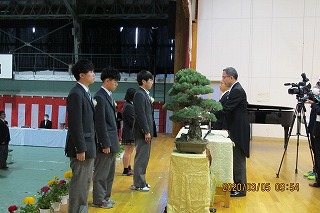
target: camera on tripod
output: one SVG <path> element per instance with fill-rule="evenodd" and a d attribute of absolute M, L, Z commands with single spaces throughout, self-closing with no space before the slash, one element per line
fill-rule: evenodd
<path fill-rule="evenodd" d="M 292 94 L 291 95 L 295 94 L 298 100 L 299 101 L 304 102 L 308 100 L 311 100 L 315 102 L 318 102 L 317 97 L 316 99 L 315 95 L 311 89 L 311 84 L 307 82 L 310 80 L 307 78 L 305 73 L 301 73 L 302 81 L 297 83 L 287 83 L 283 84 L 286 86 L 290 86 L 292 87 L 288 89 L 288 94 Z"/>

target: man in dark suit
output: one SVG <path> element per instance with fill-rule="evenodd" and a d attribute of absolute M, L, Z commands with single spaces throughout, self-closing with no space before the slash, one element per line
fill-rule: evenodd
<path fill-rule="evenodd" d="M 45 120 L 41 121 L 39 128 L 52 129 L 52 123 L 49 119 L 49 115 L 47 114 L 44 115 L 44 119 Z"/>
<path fill-rule="evenodd" d="M 219 102 L 220 102 L 222 106 L 224 106 L 227 100 L 228 94 L 229 96 L 229 91 L 230 87 L 226 85 L 222 80 L 220 83 L 220 90 L 222 93 L 221 98 L 220 96 Z M 227 129 L 226 119 L 224 115 L 223 117 L 219 118 L 217 121 L 212 123 L 212 127 L 210 128 L 217 130 Z"/>
<path fill-rule="evenodd" d="M 310 132 L 310 136 L 311 142 L 314 158 L 314 167 L 313 171 L 315 172 L 315 183 L 310 183 L 309 185 L 313 187 L 320 188 L 320 103 L 312 103 L 311 108 L 312 106 L 312 110 L 310 114 L 310 123 L 309 121 L 308 131 Z"/>
<path fill-rule="evenodd" d="M 153 75 L 148 71 L 140 71 L 137 76 L 137 80 L 140 87 L 137 89 L 133 99 L 133 103 L 135 112 L 134 128 L 134 136 L 135 140 L 136 152 L 134 163 L 135 168 L 134 172 L 133 179 L 134 184 L 129 187 L 133 190 L 143 191 L 145 192 L 150 190 L 150 186 L 151 185 L 147 184 L 145 175 L 149 160 L 150 154 L 151 144 L 151 140 L 153 136 L 154 127 L 153 126 L 152 101 L 149 95 L 149 91 L 152 87 L 153 83 Z"/>
<path fill-rule="evenodd" d="M 117 120 L 116 116 L 117 112 L 115 103 L 112 97 L 112 92 L 114 92 L 118 85 L 118 81 L 121 79 L 119 72 L 110 67 L 103 70 L 101 74 L 102 86 L 98 92 L 94 95 L 94 102 L 96 103 L 95 110 L 95 125 L 98 138 L 97 156 L 94 163 L 93 186 L 93 201 L 92 206 L 95 207 L 108 209 L 113 207 L 115 201 L 110 200 L 116 165 L 116 156 L 120 149 L 117 127 Z"/>
<path fill-rule="evenodd" d="M 230 139 L 235 143 L 235 147 L 233 149 L 233 169 L 234 183 L 243 185 L 247 183 L 246 174 L 246 157 L 250 158 L 249 157 L 249 149 L 250 133 L 248 117 L 247 110 L 247 98 L 246 93 L 238 81 L 237 82 L 238 75 L 237 71 L 232 67 L 228 67 L 223 70 L 222 80 L 226 85 L 230 87 L 230 91 L 222 110 L 215 112 L 215 114 L 218 119 L 224 116 L 226 119 L 227 129 L 229 132 Z M 231 192 L 231 196 L 236 197 L 245 196 L 247 191 L 235 191 Z"/>
<path fill-rule="evenodd" d="M 10 134 L 7 121 L 5 120 L 6 116 L 5 112 L 4 111 L 0 111 L 0 169 L 8 169 L 6 161 L 7 161 L 8 155 L 8 147 L 10 139 Z"/>
<path fill-rule="evenodd" d="M 69 206 L 68 213 L 88 213 L 88 206 L 87 202 L 89 187 L 92 178 L 94 159 L 96 156 L 96 136 L 94 124 L 94 107 L 88 86 L 93 83 L 95 79 L 94 67 L 91 61 L 83 59 L 74 64 L 71 70 L 78 83 L 73 87 L 69 93 L 67 100 L 68 125 L 68 129 L 65 152 L 68 157 L 70 157 L 70 165 L 73 175 L 70 182 L 69 199 Z"/>

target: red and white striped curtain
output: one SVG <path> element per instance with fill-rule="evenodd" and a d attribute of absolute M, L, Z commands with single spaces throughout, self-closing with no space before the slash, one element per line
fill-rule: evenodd
<path fill-rule="evenodd" d="M 55 97 L 33 96 L 0 95 L 0 110 L 4 110 L 6 114 L 6 119 L 10 127 L 18 127 L 27 126 L 33 128 L 38 128 L 41 122 L 44 118 L 45 113 L 49 115 L 49 120 L 51 120 L 53 129 L 61 128 L 61 124 L 65 124 L 67 126 L 66 99 L 65 97 Z M 154 108 L 155 120 L 158 132 L 162 133 L 166 132 L 167 121 L 167 111 L 162 108 L 164 102 L 154 102 Z M 121 101 L 117 102 L 118 110 L 120 113 L 125 102 Z"/>
<path fill-rule="evenodd" d="M 56 97 L 30 96 L 18 96 L 2 95 L 0 98 L 0 109 L 6 111 L 6 120 L 8 121 L 8 125 L 12 127 L 17 127 L 26 126 L 34 128 L 38 128 L 40 123 L 43 119 L 45 114 L 49 114 L 49 118 L 52 122 L 52 128 L 60 128 L 60 123 L 66 123 L 66 98 Z"/>

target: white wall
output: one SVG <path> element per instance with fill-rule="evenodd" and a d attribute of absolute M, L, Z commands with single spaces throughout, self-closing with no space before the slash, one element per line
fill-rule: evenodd
<path fill-rule="evenodd" d="M 302 80 L 300 74 L 305 72 L 313 86 L 320 78 L 320 0 L 199 0 L 197 59 L 197 70 L 205 75 L 211 80 L 220 80 L 223 68 L 231 66 L 237 69 L 239 76 L 239 80 L 247 93 L 249 103 L 254 104 L 295 107 L 297 102 L 295 96 L 287 94 L 287 88 L 283 84 L 287 82 L 297 83 Z M 255 124 L 253 128 L 253 136 L 276 137 L 283 137 L 283 130 L 280 125 L 261 125 Z"/>

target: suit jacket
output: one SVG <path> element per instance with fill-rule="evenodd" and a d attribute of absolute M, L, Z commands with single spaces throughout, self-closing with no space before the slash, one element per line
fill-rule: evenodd
<path fill-rule="evenodd" d="M 93 103 L 85 90 L 81 85 L 77 83 L 75 87 L 73 87 L 69 93 L 67 100 L 68 126 L 68 131 L 67 135 L 65 151 L 67 156 L 72 158 L 76 158 L 76 154 L 79 153 L 86 152 L 86 158 L 96 158 L 96 137 L 94 123 L 94 108 Z"/>
<path fill-rule="evenodd" d="M 220 117 L 222 118 L 217 119 L 217 121 L 212 123 L 212 129 L 220 130 L 225 129 L 227 129 L 227 125 L 225 116 Z M 220 102 L 222 106 L 224 106 L 227 100 L 229 93 L 229 91 L 226 91 L 222 96 L 219 101 Z"/>
<path fill-rule="evenodd" d="M 134 106 L 130 101 L 126 101 L 124 104 L 122 111 L 123 119 L 122 139 L 124 141 L 133 141 L 134 139 L 133 131 L 134 115 Z"/>
<path fill-rule="evenodd" d="M 250 132 L 248 116 L 247 109 L 247 97 L 245 92 L 239 82 L 236 82 L 230 91 L 222 110 L 215 112 L 215 114 L 218 119 L 225 116 L 227 125 L 227 129 L 229 130 L 230 139 L 238 146 L 242 149 L 246 157 L 250 157 L 249 148 L 250 136 Z"/>
<path fill-rule="evenodd" d="M 145 139 L 145 134 L 150 133 L 152 137 L 154 134 L 153 117 L 152 108 L 152 104 L 149 96 L 143 88 L 139 87 L 135 93 L 133 101 L 135 114 L 134 127 L 134 136 L 136 140 L 139 139 Z"/>
<path fill-rule="evenodd" d="M 117 113 L 115 105 L 108 93 L 102 88 L 95 94 L 94 98 L 98 104 L 95 107 L 95 125 L 98 138 L 98 146 L 97 148 L 98 152 L 102 152 L 102 148 L 106 148 L 110 147 L 110 152 L 115 153 L 119 152 L 120 150 L 119 140 L 118 135 L 117 126 L 116 113 Z"/>
<path fill-rule="evenodd" d="M 7 122 L 2 120 L 1 118 L 0 120 L 0 145 L 8 145 L 10 140 L 10 134 L 9 129 L 7 125 Z"/>
<path fill-rule="evenodd" d="M 39 128 L 52 129 L 52 122 L 49 120 L 48 119 L 46 124 L 45 125 L 45 120 L 41 121 Z"/>
<path fill-rule="evenodd" d="M 310 114 L 310 119 L 309 123 L 308 130 L 312 135 L 318 138 L 320 137 L 320 106 L 317 104 L 312 104 L 313 107 L 311 113 L 313 113 L 314 116 L 312 120 L 311 116 Z M 313 128 L 311 128 L 311 126 L 309 130 L 310 123 L 311 122 L 315 123 L 313 124 Z"/>
<path fill-rule="evenodd" d="M 311 134 L 312 134 L 314 125 L 315 125 L 317 114 L 318 109 L 319 111 L 319 105 L 316 103 L 312 103 L 311 106 L 311 110 L 309 118 L 309 122 L 307 127 L 307 131 Z"/>

